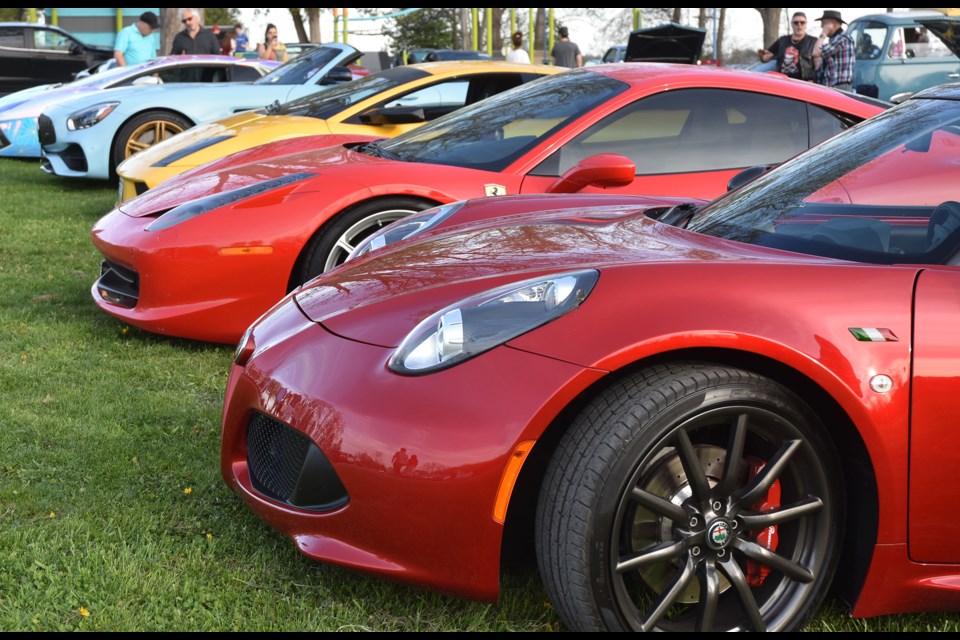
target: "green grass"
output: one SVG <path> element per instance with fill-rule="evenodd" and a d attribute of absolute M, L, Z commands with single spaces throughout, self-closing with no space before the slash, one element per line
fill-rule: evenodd
<path fill-rule="evenodd" d="M 0 428 L 0 631 L 69 630 L 325 630 L 432 631 L 555 630 L 561 627 L 533 570 L 505 572 L 503 594 L 495 606 L 466 601 L 363 576 L 307 560 L 287 540 L 252 515 L 224 485 L 219 474 L 220 411 L 232 348 L 162 338 L 128 327 L 96 308 L 88 294 L 100 260 L 89 239 L 90 227 L 115 201 L 113 185 L 65 180 L 42 174 L 35 163 L 0 159 Z M 960 615 L 921 615 L 852 620 L 834 603 L 817 616 L 811 629 L 873 631 L 960 630 Z"/>

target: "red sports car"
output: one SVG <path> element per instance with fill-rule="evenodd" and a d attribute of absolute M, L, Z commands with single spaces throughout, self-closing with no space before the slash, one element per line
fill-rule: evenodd
<path fill-rule="evenodd" d="M 256 512 L 312 558 L 474 598 L 497 599 L 501 554 L 532 540 L 550 599 L 568 626 L 576 630 L 789 630 L 802 626 L 832 586 L 842 591 L 856 616 L 960 608 L 960 519 L 940 512 L 960 502 L 960 432 L 951 425 L 960 407 L 960 209 L 957 168 L 960 157 L 960 84 L 934 89 L 832 139 L 709 205 L 649 203 L 631 213 L 600 208 L 521 214 L 430 231 L 353 260 L 289 295 L 249 329 L 238 347 L 225 395 L 221 470 L 228 485 Z M 489 199 L 464 205 L 465 218 L 487 218 L 514 199 Z M 525 198 L 532 211 L 564 200 Z"/>
<path fill-rule="evenodd" d="M 811 84 L 753 72 L 636 63 L 590 67 L 537 80 L 431 122 L 411 133 L 380 142 L 368 137 L 332 136 L 286 140 L 239 153 L 185 173 L 120 206 L 96 224 L 92 239 L 105 258 L 102 275 L 91 291 L 98 306 L 129 323 L 151 331 L 195 339 L 234 342 L 246 327 L 293 287 L 338 264 L 366 236 L 389 222 L 437 205 L 476 197 L 522 193 L 567 192 L 669 195 L 710 198 L 722 194 L 730 177 L 745 167 L 780 162 L 883 109 L 882 105 Z"/>

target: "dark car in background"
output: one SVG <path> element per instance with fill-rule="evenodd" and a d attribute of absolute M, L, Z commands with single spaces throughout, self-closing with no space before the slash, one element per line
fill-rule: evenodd
<path fill-rule="evenodd" d="M 77 73 L 111 58 L 113 54 L 112 48 L 89 46 L 71 34 L 55 26 L 21 22 L 0 22 L 0 95 L 38 85 L 72 80 Z"/>

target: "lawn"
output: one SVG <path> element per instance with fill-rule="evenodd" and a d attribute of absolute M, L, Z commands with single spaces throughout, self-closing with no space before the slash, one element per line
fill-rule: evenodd
<path fill-rule="evenodd" d="M 229 347 L 162 338 L 128 327 L 96 308 L 89 294 L 100 261 L 88 238 L 91 225 L 114 204 L 116 188 L 102 183 L 70 181 L 43 174 L 34 162 L 0 160 L 0 407 L 0 631 L 75 630 L 136 631 L 165 630 L 211 630 L 531 631 L 560 629 L 534 569 L 505 572 L 502 596 L 496 605 L 469 602 L 351 573 L 305 559 L 290 542 L 254 517 L 224 485 L 219 475 L 219 434 L 223 392 L 233 349 Z M 960 631 L 960 614 L 893 616 L 862 621 L 849 619 L 841 606 L 833 603 L 812 622 L 811 630 Z"/>

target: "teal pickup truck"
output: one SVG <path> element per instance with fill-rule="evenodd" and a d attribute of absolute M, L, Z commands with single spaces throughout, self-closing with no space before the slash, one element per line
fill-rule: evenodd
<path fill-rule="evenodd" d="M 918 10 L 913 11 L 873 14 L 860 17 L 849 23 L 848 32 L 856 44 L 856 59 L 853 85 L 856 92 L 892 102 L 900 102 L 918 91 L 943 83 L 960 81 L 960 16 L 947 15 L 953 10 Z"/>

